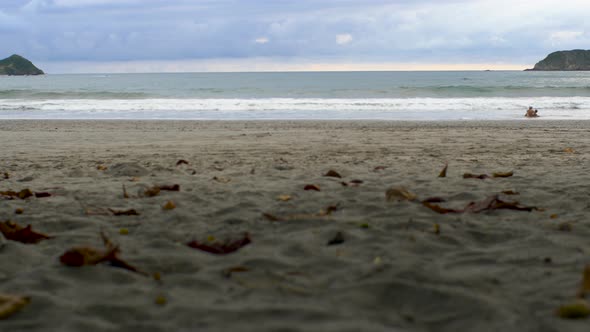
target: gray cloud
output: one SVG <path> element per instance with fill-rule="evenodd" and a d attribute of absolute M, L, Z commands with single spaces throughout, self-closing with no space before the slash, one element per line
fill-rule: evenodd
<path fill-rule="evenodd" d="M 352 61 L 450 63 L 491 62 L 530 63 L 552 50 L 584 47 L 590 41 L 589 26 L 584 14 L 590 10 L 590 1 L 572 0 L 558 4 L 550 0 L 526 1 L 488 0 L 461 1 L 425 0 L 420 1 L 348 0 L 256 0 L 248 1 L 226 0 L 3 0 L 0 6 L 0 54 L 19 53 L 44 62 L 91 61 L 95 62 L 241 58 L 304 58 L 345 59 Z"/>

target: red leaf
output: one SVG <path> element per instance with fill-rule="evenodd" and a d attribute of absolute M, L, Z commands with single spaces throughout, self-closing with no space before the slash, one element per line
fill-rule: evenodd
<path fill-rule="evenodd" d="M 6 239 L 23 243 L 28 244 L 34 244 L 50 238 L 52 237 L 41 233 L 33 232 L 31 225 L 28 225 L 24 228 L 10 221 L 5 221 L 7 222 L 0 223 L 0 230 Z"/>
<path fill-rule="evenodd" d="M 230 240 L 223 242 L 218 242 L 210 244 L 202 243 L 198 241 L 194 241 L 187 243 L 187 246 L 203 251 L 218 255 L 223 255 L 235 252 L 252 242 L 248 233 L 245 233 L 241 239 L 234 240 Z"/>

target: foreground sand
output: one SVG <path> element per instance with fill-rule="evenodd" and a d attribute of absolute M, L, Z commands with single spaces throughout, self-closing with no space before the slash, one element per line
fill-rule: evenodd
<path fill-rule="evenodd" d="M 53 197 L 0 201 L 0 221 L 9 219 L 56 237 L 33 246 L 7 240 L 0 252 L 0 292 L 31 295 L 31 304 L 0 324 L 1 331 L 464 331 L 588 331 L 589 320 L 567 321 L 554 316 L 555 308 L 574 299 L 585 265 L 590 263 L 590 122 L 545 122 L 533 120 L 520 122 L 405 123 L 347 122 L 82 122 L 0 121 L 0 173 L 10 172 L 10 179 L 0 180 L 0 189 L 48 191 Z M 458 207 L 509 189 L 521 194 L 503 198 L 546 209 L 532 212 L 502 210 L 476 214 L 440 215 L 414 202 L 386 202 L 386 189 L 401 185 L 422 198 L 437 196 L 449 199 L 445 206 Z M 102 247 L 100 230 L 121 246 L 121 257 L 142 270 L 161 273 L 161 282 L 104 264 L 77 268 L 62 266 L 57 258 L 72 246 Z M 185 242 L 239 237 L 249 231 L 253 242 L 232 255 L 217 256 L 186 247 Z M 490 173 L 514 170 L 514 177 L 484 180 L 462 179 L 463 173 Z M 164 192 L 154 197 L 138 197 L 151 185 L 180 184 L 181 192 Z M 111 216 L 107 209 L 136 209 L 141 216 Z M 337 203 L 339 209 L 328 216 L 319 216 L 319 211 Z M 344 236 L 344 244 L 326 245 L 340 231 Z M 330 168 L 340 173 L 344 179 L 322 177 Z M 290 220 L 273 222 L 263 217 L 263 212 Z M 436 177 L 446 161 L 449 165 L 447 178 Z M 340 185 L 355 178 L 364 181 L 358 187 Z M 177 209 L 161 210 L 168 200 L 175 201 Z M 320 192 L 302 190 L 309 183 L 321 187 Z M 242 267 L 230 276 L 223 272 L 232 267 Z M 290 194 L 291 201 L 282 202 L 277 197 Z M 123 184 L 132 197 L 123 199 Z M 13 213 L 18 207 L 25 210 L 20 216 Z M 175 166 L 181 158 L 190 164 Z M 124 227 L 130 234 L 119 234 Z"/>

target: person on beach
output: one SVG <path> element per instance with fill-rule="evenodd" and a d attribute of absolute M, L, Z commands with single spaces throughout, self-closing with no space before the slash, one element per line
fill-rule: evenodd
<path fill-rule="evenodd" d="M 525 115 L 525 117 L 533 118 L 534 117 L 538 117 L 537 110 L 533 109 L 533 108 L 531 105 L 526 112 Z"/>

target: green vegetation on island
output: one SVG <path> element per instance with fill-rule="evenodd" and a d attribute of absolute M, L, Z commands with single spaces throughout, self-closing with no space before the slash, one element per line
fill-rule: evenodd
<path fill-rule="evenodd" d="M 0 61 L 0 75 L 43 75 L 44 72 L 38 68 L 30 61 L 21 56 L 15 54 L 7 58 Z"/>
<path fill-rule="evenodd" d="M 590 71 L 590 50 L 573 50 L 569 51 L 559 51 L 549 54 L 546 58 L 535 65 L 533 69 L 526 69 L 530 71 Z"/>

